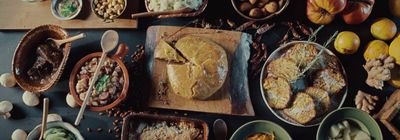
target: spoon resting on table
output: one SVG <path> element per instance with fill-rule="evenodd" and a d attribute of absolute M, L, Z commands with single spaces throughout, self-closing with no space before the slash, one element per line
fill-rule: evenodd
<path fill-rule="evenodd" d="M 172 14 L 187 13 L 193 11 L 193 9 L 189 8 L 182 8 L 184 9 L 172 10 L 167 11 L 151 12 L 144 12 L 133 14 L 132 13 L 131 18 L 137 18 L 146 17 L 150 17 L 164 15 Z"/>
<path fill-rule="evenodd" d="M 64 39 L 58 40 L 60 39 L 48 38 L 47 38 L 46 42 L 47 41 L 53 44 L 58 48 L 62 47 L 60 46 L 66 43 L 68 43 L 82 38 L 86 37 L 86 34 L 84 33 L 80 33 L 80 34 Z"/>
<path fill-rule="evenodd" d="M 227 126 L 224 120 L 220 119 L 218 119 L 214 121 L 213 125 L 213 129 L 214 135 L 216 140 L 226 140 L 227 138 Z"/>
<path fill-rule="evenodd" d="M 93 80 L 90 81 L 89 87 L 87 91 L 86 92 L 85 98 L 83 102 L 77 117 L 74 124 L 77 126 L 78 125 L 79 125 L 83 115 L 88 102 L 90 97 L 92 93 L 92 90 L 98 78 L 99 72 L 103 64 L 108 53 L 114 49 L 117 45 L 118 43 L 119 37 L 117 32 L 113 30 L 107 30 L 103 35 L 101 41 L 102 54 L 99 62 L 98 63 L 93 76 Z"/>
<path fill-rule="evenodd" d="M 41 127 L 39 140 L 43 140 L 45 131 L 46 131 L 47 123 L 48 112 L 49 100 L 48 98 L 44 98 L 43 101 L 43 111 L 42 118 Z"/>

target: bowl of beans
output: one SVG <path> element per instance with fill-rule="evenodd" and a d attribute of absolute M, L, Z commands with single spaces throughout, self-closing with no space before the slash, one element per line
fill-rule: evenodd
<path fill-rule="evenodd" d="M 115 19 L 119 17 L 125 11 L 127 4 L 126 0 L 92 0 L 91 4 L 91 8 L 93 12 L 94 12 L 96 16 L 102 19 L 106 22 L 111 22 Z"/>
<path fill-rule="evenodd" d="M 104 111 L 112 108 L 118 105 L 122 101 L 126 98 L 128 92 L 129 82 L 129 77 L 127 69 L 123 62 L 123 58 L 124 58 L 128 51 L 128 47 L 124 44 L 120 44 L 116 53 L 112 56 L 107 56 L 100 70 L 98 78 L 94 86 L 91 90 L 91 97 L 88 103 L 88 108 L 93 111 Z M 71 94 L 79 105 L 82 105 L 84 99 L 89 88 L 90 81 L 92 81 L 95 70 L 96 69 L 102 53 L 101 52 L 97 52 L 88 55 L 84 57 L 76 63 L 71 73 L 69 81 L 69 86 Z"/>

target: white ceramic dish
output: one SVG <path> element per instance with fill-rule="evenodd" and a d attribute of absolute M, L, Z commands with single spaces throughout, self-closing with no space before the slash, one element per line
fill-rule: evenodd
<path fill-rule="evenodd" d="M 62 0 L 52 0 L 51 3 L 51 11 L 53 16 L 60 20 L 70 20 L 78 16 L 82 9 L 83 4 L 82 0 L 77 0 L 79 4 L 79 6 L 77 8 L 77 12 L 73 15 L 69 17 L 64 17 L 58 14 L 57 10 L 57 6 L 60 1 L 64 1 Z"/>
<path fill-rule="evenodd" d="M 84 140 L 84 139 L 80 133 L 78 129 L 75 128 L 75 127 L 68 123 L 59 121 L 56 121 L 52 122 L 48 122 L 47 124 L 47 128 L 56 127 L 60 127 L 65 129 L 69 131 L 75 135 L 76 140 Z M 40 129 L 41 125 L 38 125 L 29 133 L 26 140 L 37 140 L 39 138 L 40 134 Z"/>

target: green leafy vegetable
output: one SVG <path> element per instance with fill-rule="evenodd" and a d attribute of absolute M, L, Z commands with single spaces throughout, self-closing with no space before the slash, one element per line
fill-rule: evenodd
<path fill-rule="evenodd" d="M 97 92 L 101 92 L 105 90 L 107 87 L 107 83 L 111 82 L 110 81 L 110 76 L 108 75 L 103 75 L 96 83 L 96 90 Z"/>

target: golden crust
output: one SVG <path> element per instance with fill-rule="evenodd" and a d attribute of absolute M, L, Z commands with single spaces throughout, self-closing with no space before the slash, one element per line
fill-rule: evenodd
<path fill-rule="evenodd" d="M 291 88 L 289 82 L 283 78 L 277 77 L 268 77 L 264 80 L 263 87 L 266 91 L 265 95 L 266 99 L 267 100 L 270 107 L 272 108 L 279 109 L 283 109 L 287 107 L 290 102 L 292 94 Z"/>
<path fill-rule="evenodd" d="M 296 80 L 298 77 L 300 73 L 300 70 L 294 62 L 286 58 L 277 58 L 279 59 L 274 60 L 269 63 L 267 67 L 268 75 L 272 76 L 285 78 L 286 80 L 291 81 Z"/>
<path fill-rule="evenodd" d="M 177 51 L 165 41 L 164 40 L 160 40 L 156 47 L 154 51 L 154 56 L 156 59 L 167 60 L 165 61 L 181 62 L 185 62 L 185 59 L 180 55 L 179 55 Z"/>
<path fill-rule="evenodd" d="M 283 110 L 283 113 L 292 119 L 301 124 L 306 124 L 308 123 L 316 117 L 317 113 L 315 102 L 313 98 L 307 94 L 302 92 L 299 92 L 296 96 L 292 106 L 290 108 L 286 109 Z"/>
<path fill-rule="evenodd" d="M 284 57 L 296 63 L 296 65 L 302 68 L 306 67 L 307 65 L 311 63 L 313 59 L 317 56 L 318 52 L 318 51 L 314 45 L 308 44 L 299 43 L 294 45 L 283 54 L 283 58 Z"/>
<path fill-rule="evenodd" d="M 215 43 L 209 40 L 200 37 L 192 36 L 187 36 L 178 40 L 175 46 L 178 51 L 189 61 L 188 63 L 179 65 L 169 64 L 167 68 L 168 77 L 172 88 L 175 93 L 182 96 L 186 98 L 195 99 L 199 99 L 203 100 L 209 98 L 214 94 L 221 88 L 225 81 L 228 71 L 228 63 L 227 56 L 225 51 L 222 47 Z"/>
<path fill-rule="evenodd" d="M 331 94 L 337 94 L 345 87 L 346 83 L 344 78 L 342 74 L 334 69 L 329 68 L 327 69 L 323 69 L 318 72 L 317 73 L 314 80 L 313 85 L 315 87 L 321 88 Z"/>
<path fill-rule="evenodd" d="M 327 113 L 330 109 L 331 104 L 331 100 L 328 92 L 325 91 L 319 88 L 313 87 L 309 87 L 304 91 L 309 95 L 322 106 L 321 107 L 322 112 L 318 113 L 320 115 Z"/>

